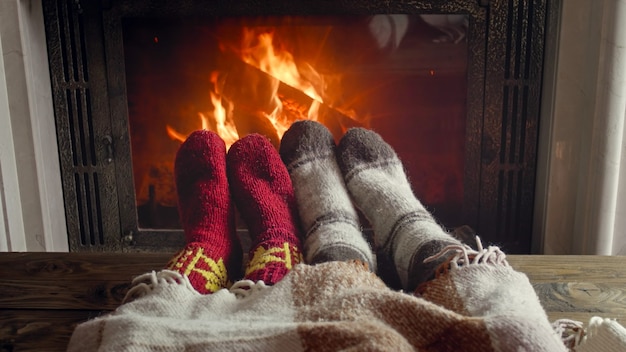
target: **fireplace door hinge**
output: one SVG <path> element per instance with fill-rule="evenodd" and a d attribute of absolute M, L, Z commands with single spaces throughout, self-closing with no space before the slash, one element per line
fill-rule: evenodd
<path fill-rule="evenodd" d="M 106 154 L 105 159 L 104 159 L 106 163 L 111 163 L 113 160 L 114 155 L 113 144 L 113 140 L 111 136 L 107 135 L 103 137 L 102 141 L 105 147 L 105 150 Z"/>
<path fill-rule="evenodd" d="M 123 247 L 124 246 L 133 246 L 135 243 L 134 236 L 133 238 L 134 232 L 131 230 L 127 230 L 121 239 Z"/>

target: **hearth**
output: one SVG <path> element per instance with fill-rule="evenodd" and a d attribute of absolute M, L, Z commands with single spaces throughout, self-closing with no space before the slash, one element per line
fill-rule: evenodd
<path fill-rule="evenodd" d="M 264 133 L 278 146 L 282 132 L 296 119 L 317 119 L 329 127 L 337 139 L 352 125 L 375 129 L 396 149 L 403 160 L 417 195 L 448 229 L 468 225 L 486 240 L 498 243 L 511 253 L 530 252 L 546 1 L 403 1 L 275 2 L 265 5 L 242 1 L 199 2 L 43 0 L 70 246 L 73 251 L 169 250 L 181 246 L 183 237 L 177 218 L 172 172 L 174 154 L 183 137 L 197 128 L 216 130 L 229 143 L 250 132 Z"/>
<path fill-rule="evenodd" d="M 229 146 L 241 136 L 253 132 L 265 134 L 277 148 L 282 134 L 295 120 L 312 119 L 325 123 L 338 140 L 347 129 L 354 126 L 374 128 L 384 134 L 406 159 L 417 186 L 428 203 L 446 205 L 448 213 L 460 211 L 462 206 L 467 62 L 467 44 L 463 39 L 466 16 L 459 15 L 459 33 L 450 38 L 418 21 L 420 16 L 304 16 L 249 18 L 233 20 L 191 21 L 180 22 L 168 19 L 132 20 L 123 22 L 125 67 L 129 112 L 129 126 L 139 226 L 143 228 L 179 228 L 175 215 L 176 198 L 172 177 L 174 154 L 188 133 L 199 128 L 205 128 L 218 132 Z M 378 39 L 389 41 L 379 44 L 373 32 L 398 27 L 398 33 L 386 32 Z M 448 44 L 437 42 L 449 40 Z"/>

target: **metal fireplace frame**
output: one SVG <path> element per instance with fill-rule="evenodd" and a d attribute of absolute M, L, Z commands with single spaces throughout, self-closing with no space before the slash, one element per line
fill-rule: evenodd
<path fill-rule="evenodd" d="M 197 0 L 171 1 L 158 0 L 118 1 L 43 0 L 44 12 L 69 242 L 71 251 L 172 251 L 184 245 L 182 230 L 145 230 L 138 227 L 129 134 L 121 20 L 125 17 L 279 15 L 354 14 L 404 13 L 410 14 L 447 13 L 468 15 L 470 20 L 468 39 L 468 84 L 463 218 L 485 241 L 498 243 L 510 253 L 529 253 L 531 241 L 542 74 L 546 21 L 549 17 L 547 0 L 462 0 L 382 1 L 372 0 L 296 1 L 280 0 L 263 3 L 248 1 L 217 0 L 209 2 Z"/>

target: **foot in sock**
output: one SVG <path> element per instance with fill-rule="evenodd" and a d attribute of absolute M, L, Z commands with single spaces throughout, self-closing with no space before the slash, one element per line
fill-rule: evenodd
<path fill-rule="evenodd" d="M 227 156 L 227 170 L 233 198 L 240 213 L 247 225 L 253 242 L 250 251 L 250 259 L 245 272 L 245 278 L 254 281 L 262 280 L 265 284 L 272 285 L 279 281 L 298 263 L 302 261 L 301 246 L 296 205 L 293 188 L 289 175 L 277 151 L 266 137 L 256 134 L 251 134 L 239 140 L 232 145 Z"/>
<path fill-rule="evenodd" d="M 372 271 L 376 271 L 376 261 L 371 249 L 362 234 L 357 213 L 351 202 L 335 157 L 335 141 L 326 127 L 314 121 L 299 121 L 294 123 L 284 135 L 281 142 L 280 153 L 293 181 L 300 217 L 305 234 L 304 250 L 306 263 L 313 264 L 329 261 L 359 260 L 367 264 Z"/>
<path fill-rule="evenodd" d="M 376 245 L 393 261 L 404 290 L 413 291 L 419 284 L 432 278 L 435 270 L 446 258 L 426 264 L 422 262 L 448 245 L 460 243 L 443 230 L 414 195 L 401 163 L 394 150 L 375 132 L 361 128 L 354 128 L 349 130 L 340 141 L 338 147 L 338 162 L 343 174 L 347 188 L 356 205 L 372 223 Z"/>
<path fill-rule="evenodd" d="M 226 172 L 226 153 L 224 141 L 216 134 L 205 130 L 192 133 L 178 150 L 175 161 L 175 179 L 178 198 L 179 213 L 187 244 L 168 264 L 167 268 L 188 276 L 193 287 L 200 293 L 211 293 L 228 286 L 229 276 L 237 277 L 241 266 L 241 248 L 235 232 L 234 209 L 231 202 Z"/>

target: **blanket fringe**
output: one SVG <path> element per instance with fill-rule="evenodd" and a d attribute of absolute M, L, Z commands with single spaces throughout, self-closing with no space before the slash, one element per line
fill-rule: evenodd
<path fill-rule="evenodd" d="M 164 284 L 175 285 L 182 285 L 191 291 L 197 293 L 189 281 L 187 277 L 175 271 L 169 270 L 162 270 L 158 272 L 152 271 L 136 277 L 132 280 L 132 286 L 121 303 L 126 303 L 146 295 L 151 292 L 157 287 Z"/>
<path fill-rule="evenodd" d="M 173 285 L 181 285 L 193 292 L 199 295 L 199 293 L 194 289 L 187 276 L 183 275 L 178 272 L 170 270 L 162 270 L 157 272 L 155 271 L 149 272 L 134 278 L 131 284 L 133 286 L 128 290 L 121 304 L 127 303 L 144 296 L 150 293 L 157 287 L 164 284 Z M 254 293 L 263 290 L 268 287 L 262 280 L 256 282 L 249 280 L 240 280 L 233 284 L 229 290 L 233 294 L 239 299 L 248 297 Z"/>
<path fill-rule="evenodd" d="M 251 295 L 256 292 L 262 291 L 268 287 L 262 279 L 256 282 L 250 280 L 244 279 L 246 280 L 241 280 L 236 282 L 231 286 L 230 291 L 232 293 L 239 299 L 247 298 Z"/>
<path fill-rule="evenodd" d="M 599 329 L 601 328 L 601 326 L 607 322 L 613 322 L 616 320 L 612 319 L 604 318 L 597 316 L 593 316 L 590 320 L 588 328 L 586 334 L 587 336 L 591 337 L 597 334 Z"/>
<path fill-rule="evenodd" d="M 561 339 L 563 343 L 568 349 L 572 350 L 581 343 L 586 333 L 582 322 L 568 319 L 560 319 L 553 322 L 552 326 L 555 332 Z"/>
<path fill-rule="evenodd" d="M 458 244 L 446 246 L 438 253 L 425 259 L 423 262 L 428 263 L 444 257 L 449 257 L 436 271 L 437 277 L 451 270 L 457 270 L 460 266 L 486 264 L 509 266 L 505 253 L 501 251 L 499 247 L 495 246 L 483 247 L 480 237 L 476 236 L 477 250 L 463 244 Z"/>

